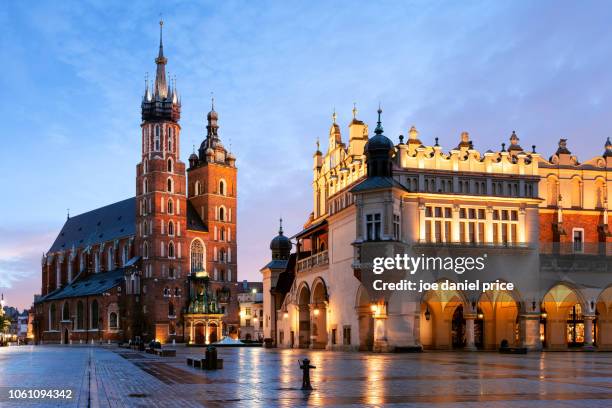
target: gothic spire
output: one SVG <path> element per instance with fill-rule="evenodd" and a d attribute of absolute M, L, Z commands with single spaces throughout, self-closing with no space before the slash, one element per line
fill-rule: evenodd
<path fill-rule="evenodd" d="M 154 87 L 154 94 L 155 98 L 164 99 L 168 96 L 168 86 L 166 80 L 166 68 L 167 58 L 164 57 L 163 48 L 163 20 L 160 20 L 159 24 L 160 26 L 160 40 L 158 57 L 155 60 L 157 67 L 155 82 Z"/>

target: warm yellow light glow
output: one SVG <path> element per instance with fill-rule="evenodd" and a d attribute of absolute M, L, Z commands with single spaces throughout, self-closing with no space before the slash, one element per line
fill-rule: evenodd
<path fill-rule="evenodd" d="M 546 312 L 542 312 L 541 315 L 542 318 L 545 319 L 547 318 L 547 314 Z"/>
<path fill-rule="evenodd" d="M 289 316 L 288 312 L 284 312 L 283 317 L 285 319 L 287 319 Z"/>
<path fill-rule="evenodd" d="M 315 308 L 313 312 L 315 316 L 318 316 L 320 312 L 318 308 Z"/>
<path fill-rule="evenodd" d="M 253 288 L 252 291 L 253 294 L 256 294 L 257 293 L 257 289 L 255 288 Z"/>
<path fill-rule="evenodd" d="M 478 319 L 483 319 L 484 317 L 483 313 L 480 313 L 477 315 Z"/>

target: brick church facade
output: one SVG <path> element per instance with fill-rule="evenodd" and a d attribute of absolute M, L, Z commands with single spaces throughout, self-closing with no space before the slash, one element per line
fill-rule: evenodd
<path fill-rule="evenodd" d="M 166 78 L 167 59 L 164 54 L 160 22 L 160 41 L 155 80 L 151 87 L 147 84 L 142 102 L 141 143 L 141 156 L 136 168 L 136 196 L 73 217 L 69 217 L 51 247 L 42 258 L 42 294 L 35 299 L 35 336 L 37 341 L 57 343 L 123 341 L 139 337 L 145 340 L 174 341 L 203 344 L 216 341 L 223 336 L 236 337 L 239 324 L 237 296 L 237 252 L 236 237 L 237 179 L 236 158 L 223 145 L 219 136 L 218 115 L 213 104 L 207 116 L 207 133 L 198 151 L 190 154 L 188 166 L 180 160 L 180 127 L 181 102 L 176 86 Z"/>

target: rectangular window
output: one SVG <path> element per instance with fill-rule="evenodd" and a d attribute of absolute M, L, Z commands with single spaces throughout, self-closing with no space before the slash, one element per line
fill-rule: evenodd
<path fill-rule="evenodd" d="M 394 214 L 393 217 L 393 221 L 394 239 L 397 240 L 401 240 L 400 225 L 400 217 L 398 214 Z"/>
<path fill-rule="evenodd" d="M 245 319 L 245 326 L 250 327 L 251 325 L 251 319 Z"/>
<path fill-rule="evenodd" d="M 370 214 L 366 215 L 366 224 L 367 240 L 371 241 L 374 240 L 381 240 L 381 213 L 376 213 L 374 214 Z"/>
<path fill-rule="evenodd" d="M 338 344 L 337 343 L 337 329 L 333 328 L 331 332 L 331 339 L 332 345 Z"/>
<path fill-rule="evenodd" d="M 349 326 L 344 326 L 343 329 L 343 345 L 350 345 L 351 343 L 351 327 Z"/>
<path fill-rule="evenodd" d="M 584 250 L 584 230 L 582 229 L 573 229 L 573 246 L 574 252 L 582 253 Z"/>

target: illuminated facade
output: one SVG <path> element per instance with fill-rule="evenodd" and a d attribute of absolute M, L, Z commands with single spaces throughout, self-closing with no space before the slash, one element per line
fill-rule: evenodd
<path fill-rule="evenodd" d="M 136 167 L 135 196 L 67 219 L 51 248 L 42 257 L 42 293 L 35 301 L 35 336 L 38 341 L 61 343 L 131 340 L 139 337 L 146 340 L 156 339 L 162 342 L 175 341 L 203 344 L 215 341 L 226 335 L 236 337 L 238 333 L 236 214 L 237 196 L 237 178 L 236 157 L 223 146 L 219 133 L 218 115 L 213 106 L 207 116 L 206 136 L 197 151 L 190 154 L 188 167 L 181 159 L 180 148 L 181 128 L 180 124 L 181 102 L 176 84 L 166 76 L 167 59 L 164 55 L 160 24 L 160 40 L 155 79 L 151 87 L 147 82 L 141 105 L 142 118 L 140 136 L 141 153 Z"/>
<path fill-rule="evenodd" d="M 612 285 L 608 223 L 608 168 L 612 167 L 612 145 L 608 139 L 602 155 L 580 164 L 561 139 L 557 152 L 547 159 L 536 153 L 535 146 L 523 150 L 514 131 L 500 151 L 476 151 L 467 132 L 461 134 L 457 146 L 447 152 L 436 141 L 433 146 L 424 146 L 414 126 L 396 145 L 384 136 L 380 117 L 373 137 L 354 109 L 347 144 L 342 141 L 341 130 L 334 115 L 327 151 L 314 153 L 313 180 L 313 209 L 302 231 L 295 235 L 296 251 L 274 249 L 282 233 L 272 243 L 273 260 L 262 269 L 265 296 L 264 303 L 264 335 L 280 347 L 302 347 L 351 350 L 496 349 L 504 339 L 511 346 L 533 349 L 563 349 L 575 346 L 612 349 Z M 373 258 L 399 255 L 460 258 L 486 256 L 486 267 L 482 272 L 421 271 L 415 276 L 401 270 L 390 270 L 381 275 L 372 274 Z M 372 290 L 374 279 L 395 282 L 406 279 L 436 282 L 470 280 L 512 282 L 514 290 L 398 292 Z"/>

